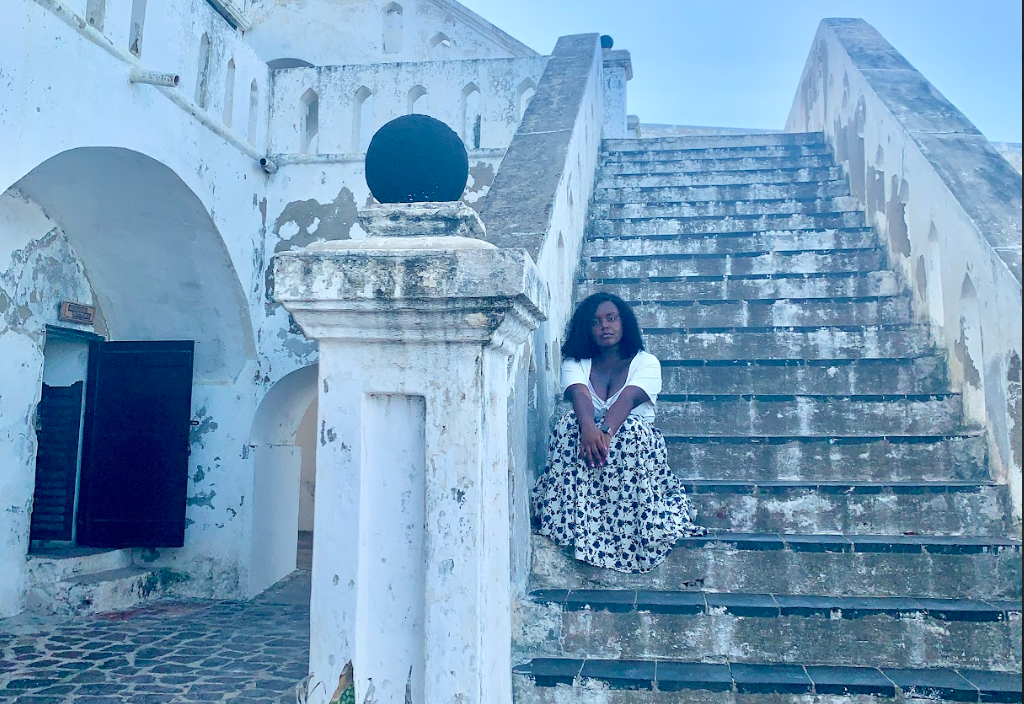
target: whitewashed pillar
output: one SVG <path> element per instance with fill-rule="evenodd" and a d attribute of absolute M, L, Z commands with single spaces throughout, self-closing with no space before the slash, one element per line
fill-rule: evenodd
<path fill-rule="evenodd" d="M 632 79 L 632 70 L 630 52 L 623 50 L 604 49 L 603 53 L 602 70 L 604 120 L 603 121 L 603 137 L 607 139 L 623 139 L 629 137 L 627 122 L 627 82 Z"/>
<path fill-rule="evenodd" d="M 309 337 L 319 340 L 319 407 L 311 614 L 311 702 L 327 702 L 347 661 L 354 664 L 357 702 L 500 704 L 511 703 L 507 402 L 509 358 L 541 320 L 540 289 L 534 264 L 525 250 L 499 249 L 481 239 L 484 229 L 475 212 L 460 202 L 377 206 L 359 214 L 368 239 L 326 242 L 275 257 L 275 293 Z"/>

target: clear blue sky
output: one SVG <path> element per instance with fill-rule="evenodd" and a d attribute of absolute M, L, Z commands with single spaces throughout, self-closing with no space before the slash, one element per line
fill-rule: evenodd
<path fill-rule="evenodd" d="M 629 84 L 629 112 L 640 116 L 641 122 L 782 129 L 818 23 L 824 17 L 860 17 L 870 22 L 992 141 L 1021 142 L 1021 0 L 461 0 L 465 5 L 540 53 L 549 54 L 558 36 L 592 31 L 613 36 L 616 48 L 631 51 L 635 78 Z"/>

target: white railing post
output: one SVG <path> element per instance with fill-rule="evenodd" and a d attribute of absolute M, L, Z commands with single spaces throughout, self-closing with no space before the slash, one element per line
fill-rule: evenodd
<path fill-rule="evenodd" d="M 475 212 L 462 202 L 388 205 L 362 211 L 360 219 L 368 239 L 326 242 L 276 256 L 275 293 L 307 335 L 320 342 L 317 477 L 311 612 L 311 702 L 327 702 L 347 662 L 354 667 L 357 701 L 401 704 L 417 702 L 511 703 L 508 478 L 508 361 L 540 321 L 540 287 L 533 262 L 525 250 L 501 249 L 483 240 L 483 227 Z"/>

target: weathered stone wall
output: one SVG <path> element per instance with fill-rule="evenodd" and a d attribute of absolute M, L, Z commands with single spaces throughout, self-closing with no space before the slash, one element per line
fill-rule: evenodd
<path fill-rule="evenodd" d="M 1020 143 L 998 142 L 992 142 L 995 148 L 1011 165 L 1018 173 L 1022 173 L 1022 146 Z"/>
<path fill-rule="evenodd" d="M 252 26 L 246 36 L 265 61 L 287 58 L 296 59 L 318 66 L 481 58 L 505 58 L 535 56 L 535 52 L 460 4 L 442 0 L 310 0 L 298 4 L 270 0 L 255 0 L 250 11 Z M 392 21 L 396 30 L 390 32 L 391 46 L 385 47 L 386 24 Z"/>
<path fill-rule="evenodd" d="M 627 82 L 632 79 L 631 57 L 628 51 L 605 49 L 603 53 L 603 106 L 604 114 L 603 137 L 607 139 L 619 139 L 628 137 L 627 112 Z"/>
<path fill-rule="evenodd" d="M 289 155 L 304 153 L 326 159 L 325 155 L 361 155 L 365 152 L 369 137 L 386 122 L 412 112 L 427 114 L 446 123 L 463 138 L 469 150 L 507 147 L 520 121 L 529 91 L 534 89 L 547 61 L 546 56 L 509 59 L 487 59 L 330 66 L 274 70 L 274 92 L 271 113 L 269 152 L 276 154 Z M 303 98 L 312 89 L 319 97 L 318 136 L 304 149 L 302 128 Z M 479 146 L 465 123 L 475 108 L 468 96 L 475 89 L 481 124 Z"/>
<path fill-rule="evenodd" d="M 787 131 L 824 131 L 850 177 L 853 192 L 867 208 L 868 217 L 886 242 L 891 260 L 913 289 L 916 315 L 930 325 L 935 339 L 947 350 L 953 381 L 962 389 L 968 418 L 987 428 L 992 469 L 998 479 L 1010 483 L 1018 527 L 1021 514 L 1021 177 L 966 117 L 949 102 L 872 27 L 860 19 L 826 19 L 819 26 L 786 127 Z"/>
<path fill-rule="evenodd" d="M 0 457 L 4 458 L 4 468 L 0 475 L 0 566 L 0 617 L 18 613 L 24 588 L 25 564 L 34 482 L 35 434 L 30 431 L 35 418 L 43 370 L 43 347 L 45 324 L 55 322 L 60 300 L 73 300 L 92 305 L 95 299 L 84 269 L 63 232 L 37 205 L 18 191 L 10 190 L 0 196 L 0 357 L 5 375 L 0 392 Z"/>
<path fill-rule="evenodd" d="M 270 157 L 280 169 L 270 179 L 267 202 L 262 206 L 266 214 L 264 259 L 268 262 L 275 253 L 299 249 L 313 242 L 365 237 L 356 217 L 358 210 L 375 202 L 365 182 L 363 158 L 369 137 L 386 122 L 410 112 L 410 91 L 418 87 L 426 90 L 415 109 L 445 122 L 465 139 L 466 86 L 478 88 L 481 123 L 481 149 L 469 144 L 470 174 L 463 200 L 478 211 L 547 62 L 547 57 L 397 63 L 274 70 L 274 91 L 270 122 Z M 267 266 L 263 289 L 264 320 L 261 327 L 261 356 L 268 375 L 275 379 L 316 360 L 315 344 L 305 340 L 273 298 L 273 270 Z M 314 89 L 319 99 L 319 129 L 316 139 L 301 154 L 303 95 Z M 367 109 L 359 114 L 359 99 L 366 99 Z"/>
<path fill-rule="evenodd" d="M 510 494 L 512 522 L 512 574 L 515 587 L 523 590 L 529 571 L 529 496 L 535 477 L 543 467 L 548 428 L 558 384 L 561 339 L 573 306 L 573 286 L 583 240 L 604 123 L 602 56 L 598 34 L 560 37 L 520 126 L 510 144 L 481 211 L 489 240 L 500 247 L 525 248 L 536 261 L 545 294 L 545 321 L 534 334 L 528 350 L 510 366 Z"/>
<path fill-rule="evenodd" d="M 351 152 L 353 104 L 341 105 L 355 81 L 372 92 L 369 132 L 393 117 L 409 112 L 409 89 L 420 84 L 427 92 L 414 109 L 434 114 L 465 134 L 465 88 L 478 87 L 482 147 L 470 149 L 470 181 L 464 200 L 479 210 L 548 62 L 460 7 L 437 0 L 429 7 L 446 8 L 470 29 L 427 53 L 388 54 L 385 65 L 278 71 L 280 91 L 273 97 L 271 72 L 256 32 L 241 34 L 203 0 L 150 1 L 140 35 L 131 0 L 107 0 L 101 16 L 84 0 L 22 0 L 0 31 L 0 62 L 5 76 L 0 103 L 0 140 L 6 146 L 0 168 L 0 271 L 3 281 L 0 386 L 0 440 L 12 467 L 0 484 L 0 615 L 21 610 L 36 448 L 31 415 L 39 399 L 45 323 L 57 323 L 55 301 L 65 298 L 96 304 L 102 320 L 93 330 L 114 339 L 194 339 L 197 345 L 185 548 L 136 551 L 135 563 L 170 570 L 182 577 L 174 588 L 182 595 L 233 597 L 251 594 L 289 570 L 285 546 L 267 547 L 264 535 L 284 532 L 286 497 L 260 498 L 270 485 L 258 478 L 300 463 L 295 432 L 315 393 L 316 348 L 271 300 L 274 280 L 267 267 L 272 255 L 319 240 L 362 236 L 355 212 L 372 201 L 364 182 L 360 151 Z M 568 311 L 602 127 L 601 55 L 596 36 L 561 44 L 560 66 L 550 73 L 547 104 L 520 137 L 505 208 L 539 208 L 543 221 L 529 247 L 541 265 L 558 318 L 508 370 L 515 396 L 512 426 L 519 578 L 526 579 L 527 496 L 544 438 L 533 430 L 527 444 L 527 421 L 546 423 L 560 336 Z M 309 75 L 317 78 L 319 131 L 314 142 L 301 144 L 303 96 Z M 272 97 L 281 127 L 273 132 L 281 168 L 269 175 L 256 162 L 267 154 Z M 177 88 L 132 83 L 128 77 L 136 68 L 180 74 Z M 284 30 L 289 42 L 309 39 L 307 29 L 295 22 Z M 524 183 L 535 198 L 528 204 L 516 192 Z M 292 387 L 284 401 L 270 392 L 280 385 Z M 436 13 L 430 8 L 418 33 L 426 32 Z M 260 431 L 265 423 L 280 426 L 272 437 Z M 10 214 L 19 208 L 34 213 L 30 219 Z M 406 20 L 421 13 L 406 3 Z M 321 31 L 325 47 L 337 38 Z M 534 167 L 545 176 L 533 184 Z"/>
<path fill-rule="evenodd" d="M 0 244 L 5 297 L 11 299 L 0 334 L 0 443 L 6 466 L 0 490 L 0 615 L 10 615 L 21 610 L 36 449 L 33 416 L 40 392 L 44 325 L 58 323 L 56 305 L 62 298 L 98 304 L 103 322 L 92 329 L 115 339 L 196 339 L 198 348 L 192 417 L 199 421 L 192 435 L 185 549 L 137 552 L 136 563 L 171 568 L 187 576 L 178 586 L 183 594 L 230 597 L 243 594 L 248 578 L 252 468 L 245 444 L 255 402 L 263 390 L 256 380 L 254 321 L 259 320 L 261 292 L 252 287 L 263 280 L 259 201 L 265 198 L 266 177 L 254 161 L 265 134 L 269 71 L 232 28 L 202 0 L 150 3 L 137 58 L 129 49 L 130 0 L 108 0 L 103 21 L 88 25 L 85 1 L 66 4 L 22 0 L 0 28 L 0 62 L 5 76 L 0 103 L 0 141 L 5 145 L 0 178 L 0 209 L 6 214 Z M 181 73 L 179 89 L 129 83 L 130 69 L 140 67 Z M 211 37 L 205 108 L 195 100 L 201 35 Z M 249 87 L 256 80 L 255 132 L 249 133 Z M 227 101 L 227 61 L 235 61 L 235 95 Z M 225 120 L 224 107 L 233 104 L 232 120 Z M 14 209 L 33 216 L 12 216 Z"/>

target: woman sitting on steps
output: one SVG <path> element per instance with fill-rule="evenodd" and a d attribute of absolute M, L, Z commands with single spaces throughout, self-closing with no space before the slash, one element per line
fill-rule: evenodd
<path fill-rule="evenodd" d="M 534 515 L 539 521 L 541 534 L 564 546 L 573 546 L 576 558 L 597 566 L 632 573 L 647 572 L 663 561 L 677 539 L 707 534 L 705 529 L 693 523 L 689 503 L 681 483 L 667 465 L 667 451 L 663 436 L 653 425 L 656 399 L 662 385 L 660 361 L 644 350 L 640 330 L 634 313 L 621 298 L 604 292 L 591 295 L 575 309 L 562 347 L 561 388 L 574 407 L 558 421 L 550 440 L 547 465 L 533 492 Z"/>

